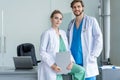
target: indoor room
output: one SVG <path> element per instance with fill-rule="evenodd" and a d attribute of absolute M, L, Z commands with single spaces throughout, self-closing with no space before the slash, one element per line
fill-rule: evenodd
<path fill-rule="evenodd" d="M 120 80 L 120 75 L 119 77 L 120 71 L 120 56 L 119 52 L 120 52 L 119 46 L 120 48 L 120 43 L 119 30 L 120 20 L 119 16 L 120 12 L 119 10 L 120 6 L 119 4 L 120 0 L 82 0 L 83 4 L 81 7 L 77 5 L 78 2 L 71 4 L 72 0 L 16 0 L 0 0 L 0 80 L 52 80 L 48 77 L 43 78 L 43 74 L 45 74 L 44 68 L 47 66 L 48 67 L 53 69 L 51 65 L 54 62 L 54 64 L 52 65 L 58 66 L 55 62 L 51 60 L 49 62 L 49 58 L 53 57 L 54 59 L 55 55 L 51 53 L 58 53 L 54 51 L 53 50 L 57 49 L 57 45 L 62 46 L 62 47 L 62 51 L 64 47 L 63 44 L 66 46 L 65 42 L 61 45 L 61 43 L 56 43 L 54 36 L 53 37 L 54 33 L 52 34 L 43 34 L 45 31 L 51 29 L 51 27 L 60 25 L 58 29 L 58 34 L 57 32 L 55 33 L 59 35 L 59 39 L 62 34 L 59 30 L 63 30 L 65 33 L 65 40 L 67 41 L 68 49 L 66 48 L 65 52 L 69 51 L 70 55 L 72 55 L 73 61 L 72 65 L 76 64 L 84 68 L 85 68 L 84 78 L 87 80 Z M 68 71 L 67 74 L 65 73 L 60 74 L 62 76 L 58 76 L 59 74 L 54 74 L 61 79 L 57 79 L 59 80 L 75 80 L 73 74 L 68 74 Z M 77 36 L 82 36 L 79 38 L 81 39 L 70 37 L 75 35 L 75 31 L 74 27 L 76 26 L 77 28 L 77 19 L 80 18 L 84 18 L 80 20 L 80 24 L 78 21 L 78 26 L 85 25 L 81 27 L 81 33 Z M 76 61 L 75 57 L 72 51 L 72 47 L 74 45 L 73 49 L 76 50 L 80 48 L 82 56 L 80 60 L 82 60 L 80 64 Z M 59 10 L 57 13 L 61 15 L 54 19 L 54 16 L 50 16 L 54 10 Z M 84 56 L 88 55 L 87 52 L 92 53 L 89 55 L 91 58 L 91 64 L 87 64 L 87 57 L 84 58 Z M 62 59 L 57 61 L 60 62 L 63 60 L 62 64 L 63 63 L 69 63 L 66 61 L 70 59 L 67 55 L 64 59 L 62 56 Z M 85 23 L 85 17 L 83 16 L 89 16 L 89 20 L 91 20 L 91 22 Z M 58 19 L 56 18 L 60 19 L 55 25 L 54 20 Z M 52 39 L 50 38 L 46 38 L 46 35 L 51 35 Z M 42 68 L 43 70 L 40 69 L 42 63 L 43 63 L 45 67 Z M 92 60 L 95 59 L 95 66 L 93 65 Z M 86 78 L 92 77 L 91 76 L 96 78 L 94 79 L 88 79 Z M 74 20 L 76 24 L 72 24 L 71 20 Z M 71 30 L 70 25 L 73 25 L 72 32 Z M 76 44 L 80 44 L 79 48 L 77 48 Z M 52 54 L 48 57 L 47 52 Z M 82 9 L 79 15 L 76 15 L 78 14 L 80 9 Z M 92 68 L 95 73 L 95 76 L 93 72 L 92 74 Z M 73 41 L 76 40 L 81 40 L 77 42 Z M 91 28 L 87 29 L 89 25 L 90 27 Z M 88 72 L 89 68 L 91 73 Z M 78 79 L 80 80 L 84 80 L 85 79 Z M 84 42 L 86 44 L 83 46 Z M 86 36 L 86 35 L 90 35 L 91 36 Z M 98 70 L 98 73 L 95 71 Z M 19 68 L 21 69 L 17 69 L 17 67 Z M 47 72 L 47 68 L 45 69 Z M 47 39 L 48 41 L 45 40 Z M 60 52 L 60 47 L 59 50 Z M 96 49 L 98 50 L 93 50 Z M 99 54 L 96 53 L 98 52 Z M 96 70 L 93 69 L 95 68 Z M 43 79 L 40 78 L 42 77 Z"/>

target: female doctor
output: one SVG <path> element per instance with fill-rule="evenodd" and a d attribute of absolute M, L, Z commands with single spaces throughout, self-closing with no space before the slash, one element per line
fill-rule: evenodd
<path fill-rule="evenodd" d="M 40 46 L 40 50 L 41 62 L 38 66 L 38 80 L 61 80 L 62 78 L 62 76 L 61 75 L 57 75 L 56 73 L 61 71 L 60 67 L 55 64 L 55 60 L 56 54 L 57 52 L 61 52 L 70 51 L 68 45 L 67 36 L 66 38 L 66 33 L 62 30 L 59 29 L 59 27 L 62 22 L 63 15 L 62 14 L 59 10 L 54 10 L 51 15 L 50 17 L 51 21 L 51 25 L 52 27 L 44 32 L 41 36 Z M 71 54 L 71 62 L 67 67 L 68 70 L 71 70 L 71 72 L 69 73 L 73 75 L 75 80 L 84 80 L 85 73 L 84 68 L 74 63 L 74 60 Z"/>

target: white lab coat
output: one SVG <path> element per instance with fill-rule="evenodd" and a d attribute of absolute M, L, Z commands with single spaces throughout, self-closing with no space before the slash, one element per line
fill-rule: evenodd
<path fill-rule="evenodd" d="M 58 36 L 53 28 L 51 28 L 49 29 L 43 33 L 41 37 L 40 50 L 41 61 L 38 66 L 38 80 L 56 80 L 56 72 L 51 69 L 51 67 L 55 62 L 56 51 L 57 52 L 59 52 L 59 36 Z M 63 30 L 59 30 L 59 32 L 65 44 L 67 51 L 69 51 L 68 45 L 68 41 L 66 35 L 66 34 Z M 72 56 L 71 54 L 71 60 L 74 61 L 73 57 Z"/>
<path fill-rule="evenodd" d="M 85 69 L 86 73 L 86 77 L 90 77 L 98 75 L 99 73 L 98 71 L 97 58 L 100 54 L 102 50 L 103 44 L 103 40 L 101 31 L 97 21 L 95 18 L 91 17 L 85 15 L 83 21 L 82 29 L 81 34 L 81 40 L 83 55 L 83 66 Z M 68 33 L 68 38 L 70 46 L 71 46 L 72 38 L 73 28 L 75 20 L 74 18 L 70 23 L 69 25 L 67 35 Z"/>

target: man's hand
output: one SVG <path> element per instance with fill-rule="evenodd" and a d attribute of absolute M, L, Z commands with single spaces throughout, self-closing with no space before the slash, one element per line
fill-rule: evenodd
<path fill-rule="evenodd" d="M 67 67 L 68 70 L 71 70 L 73 65 L 73 62 L 71 62 Z"/>

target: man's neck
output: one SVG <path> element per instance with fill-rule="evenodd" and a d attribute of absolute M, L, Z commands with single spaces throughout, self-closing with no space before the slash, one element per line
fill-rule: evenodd
<path fill-rule="evenodd" d="M 76 16 L 76 22 L 81 22 L 82 18 L 83 20 L 84 15 L 82 13 L 80 16 Z"/>
<path fill-rule="evenodd" d="M 84 16 L 82 13 L 80 16 L 76 16 L 76 27 L 79 28 L 81 22 Z"/>

